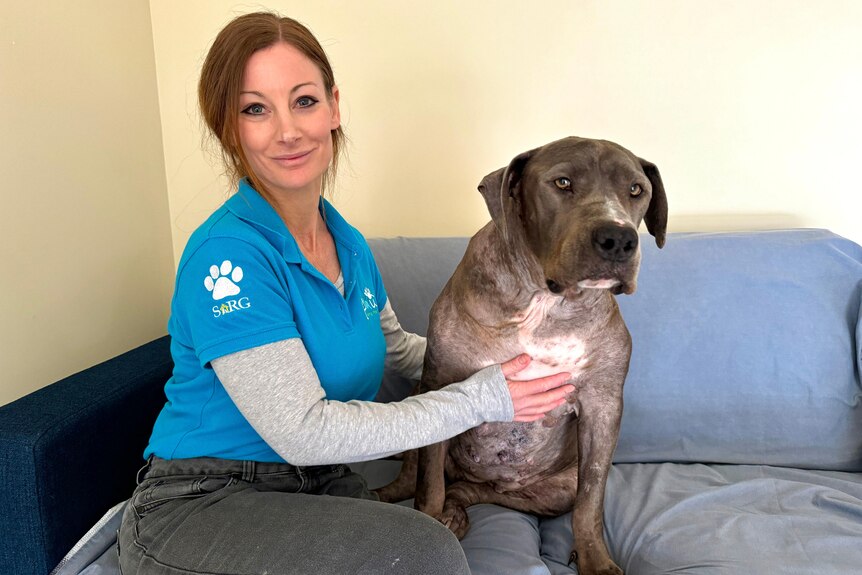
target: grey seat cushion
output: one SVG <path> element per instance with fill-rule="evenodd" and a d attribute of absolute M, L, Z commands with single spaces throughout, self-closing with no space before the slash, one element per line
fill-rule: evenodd
<path fill-rule="evenodd" d="M 612 556 L 627 573 L 634 575 L 686 574 L 691 575 L 849 575 L 862 572 L 862 475 L 854 473 L 804 470 L 765 466 L 682 464 L 615 464 L 608 479 L 605 509 L 606 536 Z M 490 504 L 471 508 L 473 528 L 462 543 L 474 573 L 511 573 L 562 574 L 574 572 L 566 566 L 572 540 L 571 516 L 538 519 Z M 398 462 L 367 462 L 351 467 L 367 475 L 373 485 L 381 485 L 397 474 Z"/>
<path fill-rule="evenodd" d="M 711 575 L 738 574 L 846 575 L 862 572 L 862 475 L 842 472 L 812 471 L 766 466 L 679 464 L 618 464 L 609 477 L 605 514 L 611 552 L 627 572 L 640 575 L 683 573 Z"/>

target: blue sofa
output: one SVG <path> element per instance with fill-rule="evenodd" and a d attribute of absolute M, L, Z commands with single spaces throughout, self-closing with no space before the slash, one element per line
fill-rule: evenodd
<path fill-rule="evenodd" d="M 612 555 L 628 574 L 849 574 L 862 572 L 862 283 L 862 247 L 821 229 L 740 233 L 672 234 L 661 251 L 645 235 L 638 293 L 617 298 L 634 340 L 621 434 L 608 486 L 605 511 L 607 537 Z M 116 506 L 131 493 L 151 424 L 164 400 L 162 386 L 172 370 L 167 338 L 162 338 L 0 407 L 0 515 L 0 574 L 46 575 L 76 546 L 57 573 L 111 573 L 114 550 L 109 546 L 119 515 Z M 391 302 L 406 330 L 425 332 L 428 309 L 465 249 L 467 238 L 371 239 Z M 484 526 L 463 541 L 472 567 L 507 574 L 506 566 L 517 564 L 525 541 L 512 539 L 505 528 L 513 513 L 486 506 L 473 518 Z M 571 534 L 567 517 L 546 520 L 544 556 L 548 573 L 563 573 Z M 383 482 L 397 470 L 397 461 L 358 464 L 374 483 Z M 384 382 L 378 399 L 386 401 L 405 396 L 412 383 L 392 378 Z"/>

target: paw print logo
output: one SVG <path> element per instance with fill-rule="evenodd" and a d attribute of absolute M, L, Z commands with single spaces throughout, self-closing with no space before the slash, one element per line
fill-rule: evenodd
<path fill-rule="evenodd" d="M 239 294 L 241 290 L 237 284 L 243 279 L 243 273 L 242 268 L 238 266 L 234 267 L 230 261 L 226 260 L 219 266 L 213 265 L 210 267 L 209 274 L 204 280 L 204 284 L 207 290 L 211 292 L 214 300 L 220 300 L 227 297 Z"/>

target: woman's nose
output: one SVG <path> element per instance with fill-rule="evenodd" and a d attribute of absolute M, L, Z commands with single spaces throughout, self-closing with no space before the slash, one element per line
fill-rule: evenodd
<path fill-rule="evenodd" d="M 299 139 L 301 133 L 297 124 L 290 113 L 279 114 L 277 130 L 278 129 L 279 140 L 288 143 L 292 143 Z"/>

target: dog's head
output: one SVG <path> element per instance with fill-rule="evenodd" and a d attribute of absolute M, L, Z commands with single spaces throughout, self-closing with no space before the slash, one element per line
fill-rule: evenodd
<path fill-rule="evenodd" d="M 637 228 L 643 220 L 660 248 L 665 244 L 668 207 L 664 187 L 657 167 L 612 142 L 569 137 L 518 155 L 505 167 L 486 176 L 479 186 L 496 226 L 506 242 L 525 242 L 543 270 L 547 287 L 556 293 L 586 289 L 609 289 L 616 293 L 633 293 L 636 288 L 640 256 Z"/>

